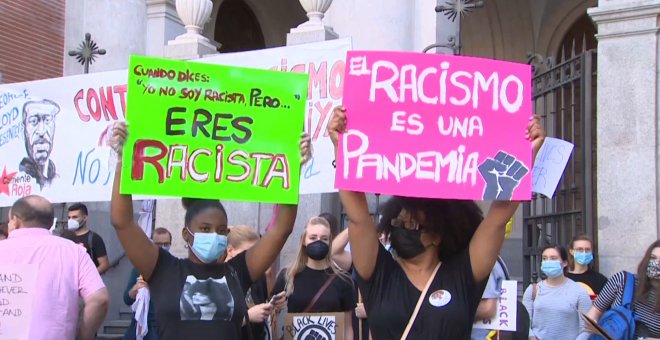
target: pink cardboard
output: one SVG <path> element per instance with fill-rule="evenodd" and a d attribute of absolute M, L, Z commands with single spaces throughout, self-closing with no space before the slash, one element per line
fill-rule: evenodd
<path fill-rule="evenodd" d="M 343 103 L 347 110 L 347 132 L 340 137 L 335 186 L 339 189 L 416 197 L 487 200 L 529 200 L 531 196 L 531 144 L 525 136 L 532 112 L 531 69 L 529 65 L 480 58 L 418 53 L 366 51 L 348 51 Z"/>

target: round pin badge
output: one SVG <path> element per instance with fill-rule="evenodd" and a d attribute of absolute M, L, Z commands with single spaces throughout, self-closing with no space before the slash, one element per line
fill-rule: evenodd
<path fill-rule="evenodd" d="M 445 290 L 438 290 L 434 292 L 429 296 L 429 303 L 434 306 L 437 307 L 442 307 L 446 305 L 450 302 L 452 297 L 450 292 Z"/>

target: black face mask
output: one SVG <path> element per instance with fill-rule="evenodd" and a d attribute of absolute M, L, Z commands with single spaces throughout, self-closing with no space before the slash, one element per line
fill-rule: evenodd
<path fill-rule="evenodd" d="M 325 259 L 329 251 L 329 245 L 322 241 L 318 240 L 307 245 L 305 250 L 308 257 L 314 260 L 321 260 Z"/>
<path fill-rule="evenodd" d="M 396 227 L 392 229 L 390 237 L 391 246 L 396 252 L 397 256 L 403 259 L 410 259 L 424 252 L 425 248 L 420 239 L 421 233 L 419 230 L 410 230 L 400 227 Z"/>

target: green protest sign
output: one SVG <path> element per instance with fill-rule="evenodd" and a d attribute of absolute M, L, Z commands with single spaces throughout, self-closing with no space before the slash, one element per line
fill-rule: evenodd
<path fill-rule="evenodd" d="M 283 203 L 298 203 L 300 168 L 299 140 L 303 125 L 309 75 L 134 56 L 130 59 L 127 102 L 128 139 L 124 148 L 121 184 L 121 192 L 127 194 L 154 195 Z"/>

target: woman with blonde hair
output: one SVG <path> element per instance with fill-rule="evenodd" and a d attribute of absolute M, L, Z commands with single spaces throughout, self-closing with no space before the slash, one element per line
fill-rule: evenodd
<path fill-rule="evenodd" d="M 328 313 L 343 312 L 345 316 L 345 340 L 353 340 L 352 319 L 352 311 L 355 307 L 351 276 L 341 269 L 332 261 L 330 249 L 332 244 L 332 237 L 329 222 L 322 217 L 313 217 L 307 223 L 305 229 L 300 239 L 300 245 L 293 263 L 285 270 L 281 271 L 276 281 L 272 294 L 276 294 L 284 291 L 287 298 L 276 304 L 277 309 L 286 306 L 288 313 Z"/>

